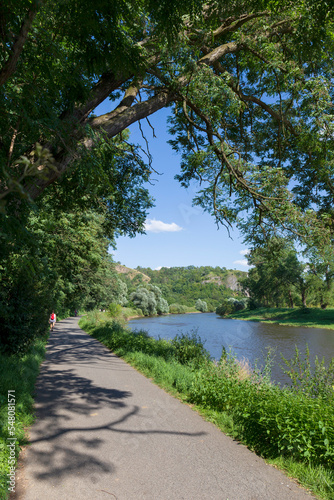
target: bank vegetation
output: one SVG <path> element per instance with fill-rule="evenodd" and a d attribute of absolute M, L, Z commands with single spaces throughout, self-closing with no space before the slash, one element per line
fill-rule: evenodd
<path fill-rule="evenodd" d="M 195 332 L 178 335 L 170 341 L 153 339 L 144 331 L 132 332 L 115 320 L 103 321 L 97 315 L 80 320 L 82 328 L 166 390 L 193 406 L 207 419 L 215 423 L 222 431 L 247 445 L 250 449 L 266 459 L 270 463 L 284 470 L 320 498 L 330 500 L 334 496 L 334 362 L 325 371 L 320 361 L 312 369 L 309 359 L 302 359 L 298 350 L 292 360 L 286 360 L 286 372 L 292 383 L 284 388 L 270 381 L 270 359 L 263 368 L 252 371 L 224 350 L 219 362 L 212 361 L 201 340 Z"/>

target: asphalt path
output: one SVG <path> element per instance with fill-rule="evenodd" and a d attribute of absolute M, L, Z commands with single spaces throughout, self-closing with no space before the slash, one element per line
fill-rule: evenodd
<path fill-rule="evenodd" d="M 18 498 L 26 500 L 107 500 L 112 498 L 120 500 L 195 500 L 199 499 L 236 500 L 309 500 L 313 497 L 278 470 L 268 465 L 245 447 L 222 433 L 212 424 L 206 421 L 188 406 L 169 395 L 112 353 L 97 341 L 86 334 L 78 327 L 78 318 L 70 318 L 58 323 L 50 337 L 45 361 L 42 365 L 36 388 L 36 403 L 37 419 L 30 431 L 30 444 L 25 453 L 18 482 Z"/>

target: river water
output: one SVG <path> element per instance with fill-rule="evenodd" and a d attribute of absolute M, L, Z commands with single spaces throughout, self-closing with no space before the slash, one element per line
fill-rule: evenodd
<path fill-rule="evenodd" d="M 271 324 L 221 318 L 214 313 L 196 314 L 173 315 L 136 319 L 129 322 L 129 326 L 133 330 L 145 329 L 153 338 L 172 339 L 176 334 L 196 332 L 204 342 L 204 346 L 213 358 L 218 360 L 221 355 L 223 345 L 227 350 L 231 350 L 238 360 L 247 359 L 252 366 L 261 366 L 265 359 L 269 347 L 275 349 L 275 358 L 272 370 L 272 379 L 283 384 L 288 381 L 280 367 L 282 363 L 280 352 L 287 360 L 293 357 L 296 345 L 303 354 L 307 344 L 309 348 L 311 360 L 317 355 L 320 359 L 324 357 L 327 364 L 334 355 L 334 330 L 299 327 L 282 326 Z"/>

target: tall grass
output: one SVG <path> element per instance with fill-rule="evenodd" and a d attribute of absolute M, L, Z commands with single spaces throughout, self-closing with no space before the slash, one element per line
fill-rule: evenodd
<path fill-rule="evenodd" d="M 115 322 L 94 325 L 87 320 L 81 322 L 82 327 L 146 375 L 153 378 L 156 383 L 194 405 L 207 419 L 212 421 L 228 434 L 241 441 L 257 453 L 286 471 L 297 479 L 321 498 L 328 500 L 334 500 L 334 389 L 330 387 L 315 395 L 314 388 L 322 370 L 312 374 L 308 372 L 310 365 L 306 366 L 303 389 L 293 384 L 290 388 L 281 388 L 270 383 L 265 369 L 263 373 L 253 373 L 248 371 L 245 366 L 237 362 L 230 354 L 225 352 L 219 363 L 211 362 L 201 341 L 194 333 L 175 337 L 172 341 L 156 340 L 148 336 L 146 332 L 132 332 Z M 300 360 L 296 355 L 285 371 L 293 370 Z"/>
<path fill-rule="evenodd" d="M 40 365 L 44 358 L 45 352 L 46 339 L 38 338 L 33 344 L 25 355 L 21 356 L 7 356 L 0 353 L 0 499 L 3 500 L 7 499 L 9 494 L 7 481 L 9 469 L 9 458 L 8 438 L 12 437 L 8 431 L 8 391 L 15 391 L 15 403 L 15 435 L 16 439 L 15 446 L 15 453 L 16 461 L 18 456 L 21 446 L 27 443 L 25 435 L 25 428 L 31 425 L 34 419 L 34 404 L 33 395 L 35 383 L 39 370 Z"/>

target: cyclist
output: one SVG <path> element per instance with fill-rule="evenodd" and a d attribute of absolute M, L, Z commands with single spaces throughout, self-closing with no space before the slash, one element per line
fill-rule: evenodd
<path fill-rule="evenodd" d="M 50 330 L 53 331 L 55 323 L 56 323 L 56 315 L 53 309 L 52 312 L 50 315 L 49 324 L 50 322 Z"/>

